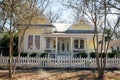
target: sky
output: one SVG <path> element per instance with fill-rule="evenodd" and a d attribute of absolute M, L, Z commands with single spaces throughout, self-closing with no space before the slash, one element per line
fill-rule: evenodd
<path fill-rule="evenodd" d="M 61 16 L 57 22 L 60 22 L 60 23 L 72 23 L 74 21 L 72 20 L 72 16 L 71 16 L 71 9 L 65 8 L 65 6 L 62 5 L 61 2 L 60 2 L 61 0 L 52 0 L 52 1 L 47 8 L 45 12 L 45 15 L 50 8 L 50 6 L 53 12 L 57 13 L 57 12 L 59 13 L 60 12 L 61 13 Z M 58 12 L 58 11 L 60 11 Z"/>
<path fill-rule="evenodd" d="M 73 10 L 71 9 L 66 8 L 66 7 L 61 4 L 61 0 L 50 0 L 52 1 L 46 10 L 46 11 L 50 9 L 49 6 L 51 6 L 53 12 L 54 10 L 55 13 L 58 12 L 58 14 L 61 10 L 61 16 L 57 22 L 62 23 L 73 23 L 74 21 Z M 118 16 L 116 15 L 110 14 L 107 16 L 111 21 L 115 21 L 116 20 Z M 113 12 L 116 12 L 116 10 L 113 10 Z M 58 11 L 59 9 L 59 12 Z"/>

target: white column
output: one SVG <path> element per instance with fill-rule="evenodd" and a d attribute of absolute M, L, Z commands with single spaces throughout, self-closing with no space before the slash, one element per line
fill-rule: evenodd
<path fill-rule="evenodd" d="M 55 56 L 57 56 L 58 50 L 58 37 L 56 37 L 56 51 Z"/>
<path fill-rule="evenodd" d="M 89 42 L 89 37 L 87 37 L 86 40 L 86 48 L 88 56 L 88 58 L 90 58 L 90 54 L 88 53 L 90 53 L 89 49 L 88 45 L 89 47 L 88 40 Z"/>
<path fill-rule="evenodd" d="M 87 46 L 89 46 L 88 42 L 89 44 L 88 40 L 89 42 L 89 37 L 87 37 L 86 40 L 86 48 L 88 53 L 89 51 L 89 47 Z"/>
<path fill-rule="evenodd" d="M 71 37 L 71 56 L 73 53 L 73 37 Z"/>

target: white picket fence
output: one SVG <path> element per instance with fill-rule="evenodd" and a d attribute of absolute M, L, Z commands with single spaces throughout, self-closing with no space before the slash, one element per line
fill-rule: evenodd
<path fill-rule="evenodd" d="M 30 67 L 45 68 L 95 68 L 97 67 L 96 63 L 96 59 L 94 58 L 71 58 L 73 57 L 69 58 L 63 58 L 65 59 L 60 58 L 62 59 L 58 58 L 60 59 L 56 58 L 51 58 L 47 57 L 49 58 L 34 57 L 29 57 L 30 56 L 26 57 L 20 57 L 17 64 L 17 67 L 25 67 L 32 68 Z M 119 58 L 113 57 L 115 58 L 107 58 L 106 63 L 106 68 L 116 68 L 120 69 L 120 58 Z M 9 57 L 0 56 L 0 66 L 7 66 L 9 62 Z M 13 63 L 15 63 L 16 57 L 13 58 Z"/>

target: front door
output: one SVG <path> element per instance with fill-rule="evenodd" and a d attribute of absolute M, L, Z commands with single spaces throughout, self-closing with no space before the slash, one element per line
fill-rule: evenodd
<path fill-rule="evenodd" d="M 61 54 L 68 54 L 69 50 L 69 40 L 65 39 L 67 40 L 63 39 L 60 39 L 62 40 L 59 40 L 58 45 L 58 52 Z"/>

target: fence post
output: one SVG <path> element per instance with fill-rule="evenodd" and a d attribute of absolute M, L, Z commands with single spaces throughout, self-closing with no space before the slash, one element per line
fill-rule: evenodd
<path fill-rule="evenodd" d="M 3 62 L 1 61 L 3 61 L 2 58 L 2 53 L 1 51 L 0 60 L 0 65 L 1 67 Z"/>
<path fill-rule="evenodd" d="M 30 57 L 28 52 L 27 57 L 27 61 L 28 67 L 29 69 L 29 61 Z"/>

